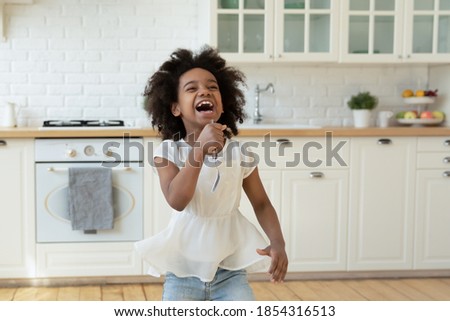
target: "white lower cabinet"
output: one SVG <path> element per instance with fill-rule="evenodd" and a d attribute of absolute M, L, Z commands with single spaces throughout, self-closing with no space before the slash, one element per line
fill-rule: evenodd
<path fill-rule="evenodd" d="M 34 144 L 32 139 L 0 139 L 0 202 L 1 206 L 0 215 L 0 278 L 10 278 L 35 277 L 35 250 L 34 187 Z"/>
<path fill-rule="evenodd" d="M 450 137 L 420 137 L 418 140 L 418 164 L 416 192 L 415 248 L 414 269 L 450 269 L 450 182 Z"/>
<path fill-rule="evenodd" d="M 289 271 L 341 271 L 346 269 L 346 263 L 348 195 L 348 170 L 331 170 L 325 169 L 316 171 L 301 170 L 297 171 L 284 171 L 282 177 L 282 228 L 286 236 L 286 246 L 289 259 Z"/>
<path fill-rule="evenodd" d="M 268 138 L 252 137 L 244 139 L 253 144 L 253 149 L 259 158 L 260 175 L 267 192 L 279 216 L 286 243 L 286 249 L 289 259 L 289 272 L 312 271 L 334 271 L 346 269 L 347 245 L 348 182 L 349 139 L 345 138 L 320 137 L 306 138 L 283 138 L 271 137 L 269 143 Z M 241 205 L 241 212 L 246 213 L 252 213 L 248 217 L 257 224 L 249 202 L 244 195 Z"/>
<path fill-rule="evenodd" d="M 415 234 L 415 254 L 414 267 L 417 269 L 450 269 L 450 197 L 450 171 L 438 170 L 419 170 L 417 174 L 416 220 Z"/>
<path fill-rule="evenodd" d="M 385 138 L 351 138 L 350 181 L 349 239 L 348 270 L 388 270 L 413 269 L 413 236 L 415 170 L 416 172 L 416 138 L 403 137 Z"/>

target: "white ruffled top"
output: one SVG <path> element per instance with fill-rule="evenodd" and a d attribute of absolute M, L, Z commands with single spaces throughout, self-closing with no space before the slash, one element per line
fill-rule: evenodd
<path fill-rule="evenodd" d="M 135 247 L 150 267 L 148 273 L 153 276 L 158 277 L 170 272 L 180 277 L 197 277 L 206 282 L 212 281 L 218 268 L 233 270 L 245 269 L 251 271 L 267 269 L 270 262 L 269 258 L 256 253 L 257 247 L 262 249 L 269 245 L 253 224 L 244 217 L 239 210 L 243 179 L 247 177 L 255 168 L 252 157 L 241 150 L 242 144 L 233 140 L 227 140 L 222 151 L 218 156 L 216 161 L 207 155 L 201 171 L 193 198 L 183 211 L 173 211 L 169 225 L 162 231 L 154 236 L 136 243 Z M 167 159 L 182 168 L 192 147 L 183 140 L 178 141 L 166 140 L 155 150 L 154 157 L 161 157 Z M 218 169 L 220 173 L 220 180 L 215 191 L 211 191 L 216 177 Z M 156 215 L 168 215 L 168 213 L 156 213 Z"/>

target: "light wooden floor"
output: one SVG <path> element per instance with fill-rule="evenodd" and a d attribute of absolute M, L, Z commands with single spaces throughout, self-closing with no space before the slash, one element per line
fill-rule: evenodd
<path fill-rule="evenodd" d="M 272 284 L 268 282 L 250 282 L 257 300 L 266 301 L 356 301 L 368 300 L 373 301 L 445 301 L 450 300 L 450 278 L 418 278 L 414 279 L 385 279 L 329 280 L 287 281 L 282 284 Z M 42 300 L 53 301 L 59 300 L 66 301 L 93 301 L 97 300 L 112 301 L 144 301 L 161 300 L 162 284 L 146 284 L 102 285 L 72 287 L 34 287 L 0 288 L 0 301 L 38 301 Z"/>

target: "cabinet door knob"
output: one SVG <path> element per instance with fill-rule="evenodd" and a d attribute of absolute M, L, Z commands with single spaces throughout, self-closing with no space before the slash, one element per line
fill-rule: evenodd
<path fill-rule="evenodd" d="M 450 177 L 450 171 L 447 171 L 443 172 L 443 177 L 446 178 Z"/>
<path fill-rule="evenodd" d="M 387 138 L 381 138 L 383 139 L 379 139 L 377 143 L 380 145 L 388 145 L 392 143 L 392 140 Z"/>
<path fill-rule="evenodd" d="M 450 163 L 450 157 L 446 157 L 443 159 L 443 163 Z"/>
<path fill-rule="evenodd" d="M 450 140 L 445 140 L 443 144 L 445 146 L 450 146 Z"/>
<path fill-rule="evenodd" d="M 7 142 L 4 140 L 0 140 L 0 146 L 7 146 Z"/>
<path fill-rule="evenodd" d="M 311 172 L 310 174 L 310 178 L 314 179 L 319 178 L 323 178 L 324 176 L 323 172 Z"/>

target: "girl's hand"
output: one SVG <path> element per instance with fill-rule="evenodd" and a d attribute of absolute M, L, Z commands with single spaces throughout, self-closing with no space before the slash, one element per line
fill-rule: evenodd
<path fill-rule="evenodd" d="M 223 131 L 228 127 L 219 123 L 211 123 L 206 125 L 200 134 L 197 141 L 198 141 L 205 155 L 210 154 L 214 152 L 218 152 L 222 150 L 224 143 L 224 135 Z"/>
<path fill-rule="evenodd" d="M 259 255 L 264 255 L 268 256 L 272 258 L 270 266 L 268 272 L 271 276 L 271 281 L 276 283 L 283 282 L 286 274 L 287 273 L 288 261 L 287 255 L 285 251 L 284 246 L 273 244 L 275 245 L 270 245 L 264 249 L 258 249 L 256 250 Z"/>

